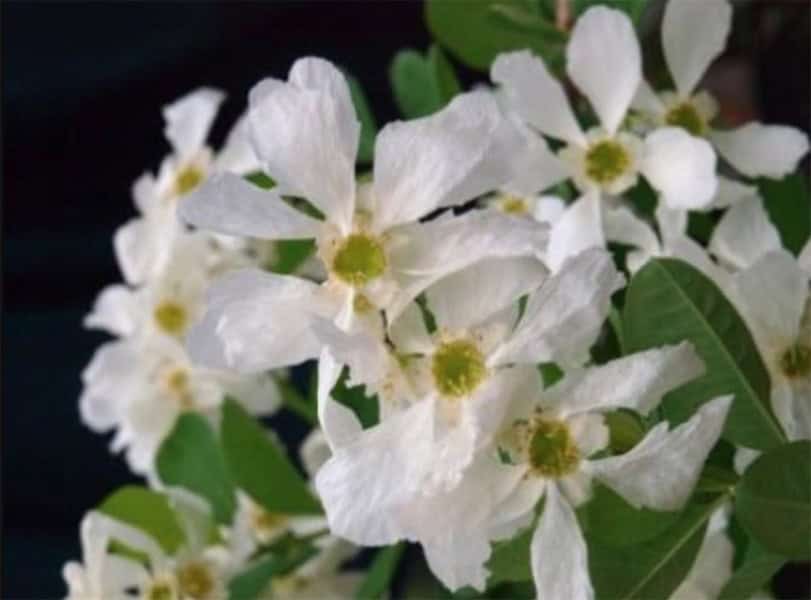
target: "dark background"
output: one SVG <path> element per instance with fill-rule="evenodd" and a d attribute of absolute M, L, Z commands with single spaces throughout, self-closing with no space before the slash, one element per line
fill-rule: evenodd
<path fill-rule="evenodd" d="M 92 4 L 3 3 L 2 8 L 3 269 L 2 372 L 2 598 L 54 598 L 65 593 L 60 571 L 64 561 L 80 557 L 78 527 L 81 516 L 118 485 L 133 480 L 122 460 L 107 453 L 108 440 L 85 429 L 78 420 L 79 374 L 105 336 L 82 330 L 80 323 L 100 288 L 119 279 L 110 240 L 114 229 L 134 214 L 129 193 L 132 181 L 146 169 L 155 170 L 168 148 L 162 136 L 161 106 L 200 85 L 220 87 L 230 94 L 213 131 L 216 147 L 243 108 L 249 87 L 264 76 L 284 77 L 293 60 L 305 54 L 321 55 L 349 69 L 362 82 L 379 124 L 398 117 L 386 77 L 389 61 L 401 47 L 425 48 L 431 39 L 423 23 L 420 2 L 328 2 Z M 729 121 L 760 115 L 763 120 L 809 128 L 809 9 L 806 0 L 794 2 L 757 2 L 736 15 L 736 40 L 709 82 L 724 104 Z M 782 576 L 795 591 L 798 576 Z M 462 71 L 467 83 L 477 75 Z"/>

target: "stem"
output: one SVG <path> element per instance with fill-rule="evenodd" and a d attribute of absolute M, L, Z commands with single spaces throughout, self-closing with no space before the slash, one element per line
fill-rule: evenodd
<path fill-rule="evenodd" d="M 557 29 L 564 32 L 568 30 L 571 18 L 571 13 L 570 0 L 556 0 L 556 5 L 555 13 L 556 17 L 555 22 Z"/>

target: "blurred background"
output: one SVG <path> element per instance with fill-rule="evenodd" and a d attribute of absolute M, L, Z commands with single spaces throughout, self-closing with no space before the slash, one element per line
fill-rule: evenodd
<path fill-rule="evenodd" d="M 297 56 L 319 54 L 348 69 L 361 81 L 379 125 L 398 117 L 388 82 L 388 65 L 397 50 L 408 47 L 424 50 L 430 42 L 421 2 L 297 2 L 249 3 L 2 3 L 3 272 L 2 367 L 2 599 L 62 597 L 61 564 L 80 555 L 78 525 L 82 515 L 116 487 L 133 480 L 121 458 L 108 454 L 108 440 L 85 429 L 78 420 L 79 374 L 105 336 L 83 330 L 80 323 L 100 288 L 119 279 L 111 244 L 113 230 L 134 214 L 129 186 L 145 170 L 155 170 L 169 149 L 162 135 L 161 106 L 203 84 L 222 88 L 230 95 L 214 127 L 213 144 L 216 148 L 243 109 L 249 87 L 264 76 L 283 77 Z M 709 74 L 707 84 L 721 101 L 725 120 L 732 123 L 753 118 L 809 129 L 809 0 L 765 1 L 739 2 L 731 47 Z M 779 576 L 778 586 L 787 598 L 807 594 L 807 571 L 788 571 Z M 486 75 L 459 68 L 464 82 L 484 81 Z"/>

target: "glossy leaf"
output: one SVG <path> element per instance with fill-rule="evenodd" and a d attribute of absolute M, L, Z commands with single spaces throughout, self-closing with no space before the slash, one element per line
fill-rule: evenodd
<path fill-rule="evenodd" d="M 386 547 L 378 551 L 367 572 L 366 576 L 355 593 L 355 598 L 361 600 L 376 599 L 386 596 L 402 555 L 406 546 L 402 543 Z"/>
<path fill-rule="evenodd" d="M 349 370 L 345 368 L 331 393 L 332 397 L 338 402 L 349 408 L 353 411 L 364 428 L 369 428 L 375 425 L 379 422 L 379 404 L 376 396 L 367 396 L 366 389 L 363 385 L 348 387 L 347 383 L 349 376 Z"/>
<path fill-rule="evenodd" d="M 811 560 L 811 441 L 804 440 L 787 444 L 759 457 L 745 472 L 737 489 L 736 498 L 736 511 L 741 523 L 750 536 L 767 550 L 794 560 Z"/>
<path fill-rule="evenodd" d="M 804 245 L 811 236 L 811 200 L 806 176 L 801 173 L 797 173 L 780 180 L 762 179 L 757 183 L 764 200 L 764 205 L 770 219 L 778 230 L 785 248 L 798 255 Z"/>
<path fill-rule="evenodd" d="M 353 76 L 345 73 L 349 87 L 352 101 L 354 105 L 357 116 L 361 124 L 361 128 L 357 158 L 357 162 L 361 164 L 369 164 L 373 161 L 375 139 L 378 131 L 377 124 L 365 94 L 358 80 Z"/>
<path fill-rule="evenodd" d="M 633 277 L 627 291 L 623 322 L 625 341 L 629 353 L 681 342 L 686 340 L 691 342 L 705 363 L 706 371 L 704 375 L 668 394 L 662 404 L 663 414 L 673 423 L 685 422 L 700 405 L 720 395 L 733 394 L 735 398 L 724 429 L 724 436 L 732 442 L 758 449 L 767 449 L 785 442 L 785 436 L 770 408 L 770 383 L 768 374 L 750 333 L 734 308 L 712 281 L 690 265 L 675 259 L 652 259 Z"/>
<path fill-rule="evenodd" d="M 289 514 L 319 514 L 322 508 L 310 491 L 304 479 L 286 457 L 282 448 L 270 438 L 267 431 L 235 402 L 229 399 L 224 403 L 221 430 L 222 444 L 228 466 L 237 485 L 268 511 Z"/>
<path fill-rule="evenodd" d="M 170 506 L 168 498 L 163 494 L 140 486 L 130 485 L 121 488 L 106 497 L 98 507 L 99 511 L 107 515 L 142 531 L 155 539 L 168 554 L 173 554 L 185 540 L 185 536 L 175 513 Z M 128 551 L 138 551 L 134 548 L 127 548 Z"/>
<path fill-rule="evenodd" d="M 491 574 L 487 586 L 491 586 L 506 582 L 517 582 L 531 580 L 532 576 L 530 561 L 530 546 L 535 527 L 534 525 L 527 528 L 510 539 L 494 543 L 491 556 L 487 564 Z"/>
<path fill-rule="evenodd" d="M 718 600 L 739 600 L 750 597 L 763 588 L 777 571 L 787 562 L 784 557 L 768 552 L 755 543 L 750 541 L 743 561 L 721 590 Z"/>
<path fill-rule="evenodd" d="M 438 46 L 433 44 L 426 55 L 414 50 L 408 49 L 399 51 L 390 65 L 389 75 L 394 97 L 400 111 L 405 117 L 410 119 L 429 115 L 439 110 L 451 100 L 461 89 L 452 66 L 445 55 Z"/>
<path fill-rule="evenodd" d="M 287 574 L 317 553 L 311 545 L 300 545 L 291 552 L 284 555 L 270 554 L 255 561 L 230 581 L 228 585 L 229 595 L 229 600 L 253 600 L 258 597 L 268 588 L 274 576 L 282 576 Z"/>

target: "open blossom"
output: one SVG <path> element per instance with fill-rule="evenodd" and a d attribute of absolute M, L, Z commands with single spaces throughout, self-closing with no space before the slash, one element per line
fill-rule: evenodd
<path fill-rule="evenodd" d="M 728 0 L 669 0 L 665 9 L 661 32 L 664 58 L 677 89 L 656 94 L 645 81 L 641 82 L 633 104 L 634 108 L 646 115 L 657 125 L 679 127 L 694 135 L 708 138 L 721 156 L 738 172 L 748 177 L 764 176 L 779 179 L 795 170 L 800 159 L 808 152 L 809 144 L 807 136 L 796 128 L 751 122 L 732 130 L 717 130 L 711 125 L 718 112 L 718 103 L 706 90 L 695 91 L 710 64 L 724 49 L 732 20 L 732 6 Z"/>
<path fill-rule="evenodd" d="M 230 134 L 222 151 L 216 157 L 206 142 L 212 123 L 225 96 L 221 91 L 201 87 L 162 109 L 165 125 L 164 133 L 172 148 L 172 154 L 164 159 L 157 174 L 145 173 L 134 183 L 132 191 L 136 208 L 141 215 L 129 221 L 117 230 L 114 239 L 116 256 L 125 279 L 130 285 L 143 283 L 160 271 L 170 258 L 174 239 L 183 228 L 176 216 L 177 204 L 213 173 L 224 171 L 248 173 L 257 169 L 257 162 L 247 138 L 245 119 L 240 120 Z"/>

